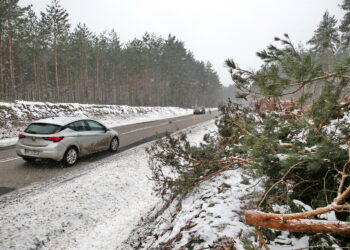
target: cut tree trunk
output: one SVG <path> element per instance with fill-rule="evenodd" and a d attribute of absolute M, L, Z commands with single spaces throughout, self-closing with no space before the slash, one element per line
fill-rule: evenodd
<path fill-rule="evenodd" d="M 252 225 L 256 227 L 262 227 L 284 231 L 294 232 L 311 233 L 319 233 L 338 234 L 343 235 L 350 236 L 350 223 L 338 221 L 330 221 L 310 219 L 292 219 L 286 220 L 283 215 L 279 214 L 265 213 L 257 211 L 247 210 L 249 211 L 245 211 L 245 215 L 246 223 Z"/>

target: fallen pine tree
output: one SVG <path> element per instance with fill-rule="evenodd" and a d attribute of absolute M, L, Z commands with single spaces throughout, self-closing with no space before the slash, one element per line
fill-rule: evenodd
<path fill-rule="evenodd" d="M 252 163 L 252 176 L 266 177 L 265 186 L 266 191 L 256 210 L 245 210 L 245 223 L 255 226 L 260 242 L 260 247 L 264 245 L 268 249 L 260 229 L 265 228 L 291 232 L 332 234 L 345 236 L 340 238 L 344 246 L 349 247 L 350 225 L 350 169 L 348 168 L 350 156 L 349 147 L 350 135 L 350 113 L 348 97 L 350 55 L 346 54 L 346 60 L 339 60 L 325 70 L 325 65 L 313 53 L 295 47 L 286 33 L 282 38 L 275 37 L 275 41 L 281 43 L 280 47 L 272 45 L 257 54 L 265 63 L 257 72 L 242 69 L 232 60 L 227 60 L 226 64 L 230 70 L 231 76 L 239 92 L 239 96 L 256 103 L 254 112 L 259 116 L 252 121 L 249 117 L 253 114 L 239 113 L 233 109 L 222 126 L 224 130 L 239 138 L 235 143 L 238 147 L 233 147 L 232 154 L 245 155 Z M 302 212 L 291 204 L 294 198 L 309 206 L 310 211 Z M 318 217 L 334 211 L 334 221 L 322 220 Z M 287 206 L 290 211 L 274 211 L 274 204 Z M 294 99 L 286 103 L 286 97 Z M 267 211 L 272 213 L 265 213 L 261 211 Z"/>
<path fill-rule="evenodd" d="M 350 116 L 350 104 L 342 96 L 345 88 L 349 86 L 350 60 L 342 62 L 332 69 L 333 73 L 324 70 L 318 58 L 304 50 L 296 47 L 290 42 L 288 35 L 281 39 L 275 38 L 283 44 L 281 48 L 272 45 L 257 55 L 266 62 L 261 69 L 255 72 L 241 69 L 231 59 L 226 62 L 241 97 L 252 101 L 249 106 L 239 105 L 230 101 L 218 109 L 222 112 L 216 121 L 219 136 L 216 140 L 207 135 L 205 143 L 198 147 L 191 147 L 184 136 L 177 138 L 167 137 L 150 148 L 153 177 L 158 183 L 158 191 L 163 194 L 170 190 L 182 194 L 193 188 L 200 182 L 228 170 L 245 167 L 246 174 L 253 178 L 263 178 L 262 184 L 266 191 L 259 204 L 257 210 L 249 210 L 245 212 L 246 222 L 256 227 L 261 246 L 265 244 L 260 228 L 268 228 L 293 232 L 312 233 L 319 233 L 349 236 L 350 206 L 350 172 L 349 166 Z M 323 215 L 334 211 L 335 221 L 318 220 L 318 215 Z M 295 200 L 301 201 L 311 211 L 301 212 L 299 208 L 291 203 Z M 341 247 L 348 247 L 349 238 L 334 236 Z M 279 214 L 273 213 L 275 205 L 287 207 L 289 212 L 283 211 Z M 316 246 L 323 243 L 328 236 L 322 234 L 319 241 L 309 241 Z M 278 235 L 270 233 L 263 235 L 270 241 L 274 240 Z M 284 94 L 293 95 L 294 101 L 286 102 L 283 98 Z M 163 167 L 169 166 L 169 170 Z"/>

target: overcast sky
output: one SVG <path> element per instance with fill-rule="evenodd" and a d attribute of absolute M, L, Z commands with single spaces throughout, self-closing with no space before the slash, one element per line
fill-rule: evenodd
<path fill-rule="evenodd" d="M 262 50 L 278 36 L 288 33 L 291 39 L 296 43 L 308 41 L 321 20 L 323 13 L 327 10 L 339 19 L 343 17 L 343 12 L 338 6 L 343 0 L 210 0 L 85 0 L 61 0 L 61 4 L 69 13 L 70 22 L 73 28 L 78 22 L 85 23 L 95 34 L 114 28 L 117 32 L 122 42 L 125 43 L 134 38 L 141 38 L 146 31 L 165 38 L 170 34 L 174 35 L 181 40 L 185 42 L 185 46 L 194 53 L 196 59 L 204 61 L 210 61 L 219 75 L 221 81 L 225 86 L 231 83 L 230 77 L 224 65 L 225 59 L 232 58 L 242 67 L 257 69 L 262 62 L 255 56 L 255 52 Z M 33 9 L 39 14 L 52 0 L 20 0 L 21 5 L 33 4 Z"/>

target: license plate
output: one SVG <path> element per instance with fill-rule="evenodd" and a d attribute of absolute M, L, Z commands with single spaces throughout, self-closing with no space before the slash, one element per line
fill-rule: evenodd
<path fill-rule="evenodd" d="M 32 156 L 38 156 L 39 155 L 39 151 L 31 150 L 29 150 L 25 149 L 25 155 Z"/>

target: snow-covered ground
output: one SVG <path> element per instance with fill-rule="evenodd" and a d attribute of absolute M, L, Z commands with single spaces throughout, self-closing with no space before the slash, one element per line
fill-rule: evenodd
<path fill-rule="evenodd" d="M 103 162 L 93 164 L 91 171 L 83 173 L 79 171 L 60 178 L 58 182 L 54 181 L 30 195 L 30 189 L 36 190 L 36 186 L 31 186 L 19 191 L 26 194 L 17 198 L 17 193 L 11 193 L 7 196 L 0 198 L 0 221 L 1 227 L 0 232 L 0 249 L 34 249 L 39 246 L 48 249 L 65 249 L 69 248 L 90 249 L 112 249 L 119 244 L 127 237 L 134 224 L 149 210 L 158 199 L 152 195 L 152 182 L 148 180 L 149 170 L 145 164 L 147 160 L 147 156 L 144 150 L 144 145 L 126 152 L 110 157 Z"/>
<path fill-rule="evenodd" d="M 44 183 L 38 183 L 2 196 L 0 198 L 0 249 L 114 249 L 120 247 L 123 241 L 127 239 L 130 233 L 147 214 L 149 210 L 161 201 L 152 192 L 153 182 L 148 177 L 151 173 L 147 163 L 148 155 L 144 152 L 149 143 L 124 152 L 110 156 L 101 161 L 89 165 L 81 170 L 77 170 Z M 210 121 L 191 129 L 193 138 L 197 139 L 214 127 L 214 122 Z"/>
<path fill-rule="evenodd" d="M 105 105 L 89 104 L 67 103 L 34 102 L 22 101 L 17 101 L 13 103 L 0 102 L 0 146 L 6 146 L 15 144 L 17 140 L 16 136 L 32 121 L 44 118 L 59 116 L 71 116 L 86 117 L 97 120 L 109 127 L 113 127 L 118 126 L 167 118 L 192 114 L 193 110 L 174 107 L 134 107 L 122 105 Z"/>
<path fill-rule="evenodd" d="M 254 230 L 254 229 L 244 223 L 243 210 L 250 207 L 257 198 L 261 195 L 262 189 L 260 185 L 255 185 L 258 181 L 247 183 L 243 181 L 245 175 L 241 169 L 226 171 L 220 175 L 213 178 L 202 183 L 192 191 L 182 200 L 175 199 L 170 204 L 160 203 L 147 215 L 150 219 L 140 222 L 120 248 L 123 249 L 208 249 L 225 241 L 232 241 L 237 249 L 244 249 L 243 244 L 239 238 L 243 236 Z M 198 145 L 202 141 L 204 133 L 215 133 L 217 130 L 213 123 L 209 127 L 205 124 L 200 130 L 192 131 L 187 137 L 192 145 Z"/>
<path fill-rule="evenodd" d="M 140 228 L 139 232 L 133 232 L 141 237 L 131 237 L 129 241 L 124 243 L 125 246 L 136 247 L 134 240 L 142 237 L 144 233 L 144 239 L 142 239 L 142 248 L 167 249 L 187 249 L 193 247 L 196 249 L 209 249 L 218 239 L 227 237 L 233 239 L 237 249 L 244 249 L 243 245 L 239 238 L 243 235 L 254 230 L 244 223 L 243 212 L 242 208 L 252 199 L 251 195 L 260 187 L 250 188 L 254 183 L 246 184 L 242 184 L 242 172 L 238 170 L 227 171 L 211 180 L 204 182 L 179 203 L 176 199 L 149 227 L 149 232 L 145 231 L 145 228 Z"/>
<path fill-rule="evenodd" d="M 46 182 L 39 182 L 0 197 L 0 249 L 141 249 L 178 249 L 182 247 L 197 249 L 210 248 L 227 242 L 232 243 L 238 249 L 245 249 L 244 237 L 257 245 L 257 239 L 249 234 L 254 228 L 244 224 L 243 210 L 254 208 L 256 199 L 260 197 L 262 190 L 261 186 L 255 184 L 259 181 L 248 180 L 241 169 L 227 171 L 218 176 L 202 183 L 192 191 L 181 201 L 174 200 L 168 205 L 153 193 L 154 182 L 149 179 L 151 172 L 148 166 L 148 156 L 144 150 L 151 142 L 126 151 L 109 156 L 105 159 Z M 279 237 L 268 245 L 272 249 L 295 249 L 309 246 L 307 236 L 298 239 L 283 231 Z M 212 120 L 186 130 L 190 143 L 198 145 L 206 132 L 215 133 L 216 128 Z"/>

